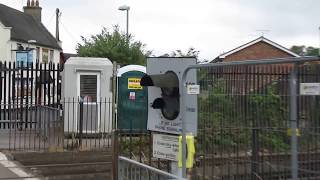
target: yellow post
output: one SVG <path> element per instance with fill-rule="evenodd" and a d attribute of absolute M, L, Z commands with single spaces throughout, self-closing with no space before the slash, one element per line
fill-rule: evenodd
<path fill-rule="evenodd" d="M 186 135 L 187 150 L 186 167 L 187 168 L 192 168 L 193 166 L 195 150 L 194 137 L 193 135 Z M 178 167 L 181 168 L 182 168 L 182 136 L 179 136 L 179 144 L 178 161 Z"/>

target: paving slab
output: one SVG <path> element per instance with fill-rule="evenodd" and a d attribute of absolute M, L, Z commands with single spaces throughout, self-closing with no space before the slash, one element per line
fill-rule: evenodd
<path fill-rule="evenodd" d="M 12 161 L 8 160 L 6 156 L 2 153 L 0 151 L 0 179 L 16 179 L 33 180 L 40 180 L 37 178 L 33 178 L 32 175 L 23 170 L 22 168 L 18 166 L 18 164 Z"/>

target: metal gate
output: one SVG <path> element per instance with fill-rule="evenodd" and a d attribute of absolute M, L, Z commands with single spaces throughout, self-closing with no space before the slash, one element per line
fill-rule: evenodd
<path fill-rule="evenodd" d="M 254 61 L 250 61 L 196 65 L 188 69 L 198 69 L 198 78 L 201 89 L 198 102 L 199 110 L 196 162 L 195 168 L 188 170 L 194 179 L 312 179 L 318 179 L 320 175 L 320 96 L 320 70 L 319 57 L 305 57 L 303 58 L 290 58 Z M 189 83 L 184 81 L 183 85 Z"/>

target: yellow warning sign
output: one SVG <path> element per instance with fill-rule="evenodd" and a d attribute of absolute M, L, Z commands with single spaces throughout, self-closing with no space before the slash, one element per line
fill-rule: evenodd
<path fill-rule="evenodd" d="M 290 136 L 292 135 L 292 130 L 293 129 L 289 128 L 287 130 L 287 135 Z M 296 132 L 296 136 L 299 136 L 297 137 L 301 136 L 300 128 L 299 130 L 297 127 Z"/>
<path fill-rule="evenodd" d="M 141 79 L 139 78 L 128 78 L 128 89 L 142 89 L 142 86 L 140 84 Z"/>

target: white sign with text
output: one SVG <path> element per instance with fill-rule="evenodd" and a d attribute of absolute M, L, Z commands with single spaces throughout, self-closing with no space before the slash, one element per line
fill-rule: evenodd
<path fill-rule="evenodd" d="M 187 94 L 192 95 L 198 95 L 200 92 L 200 86 L 198 85 L 187 85 Z"/>
<path fill-rule="evenodd" d="M 320 83 L 300 83 L 300 94 L 303 95 L 320 95 Z"/>
<path fill-rule="evenodd" d="M 173 161 L 178 161 L 178 136 L 161 134 L 153 134 L 153 157 L 158 158 L 165 159 Z"/>

